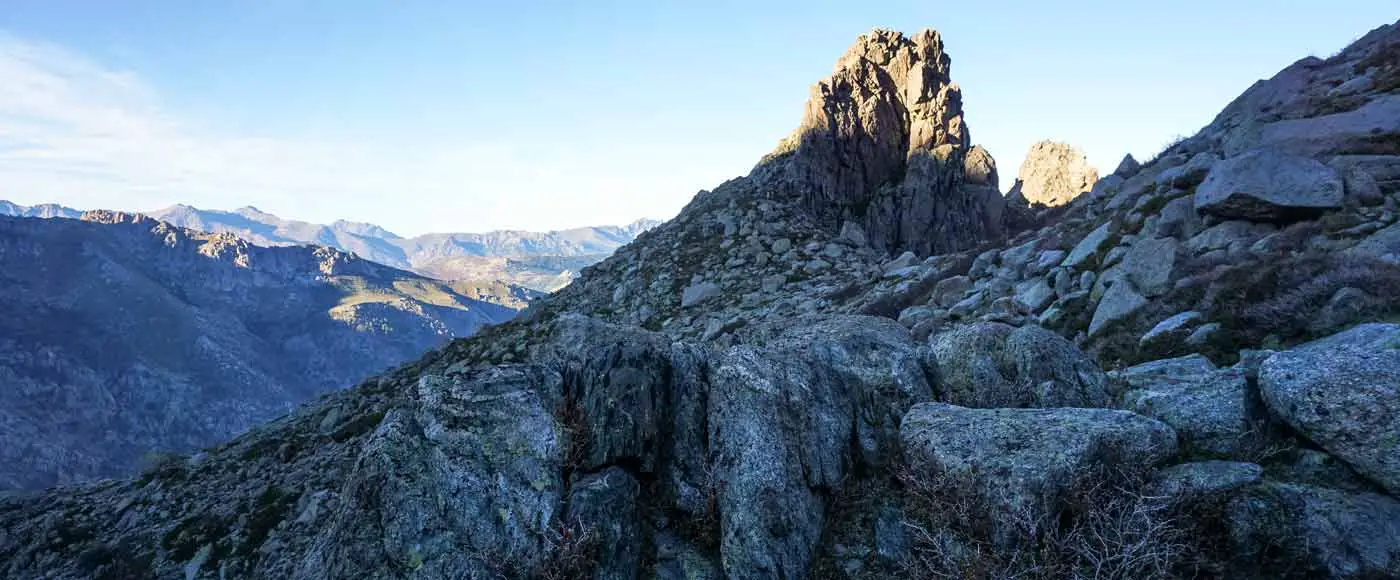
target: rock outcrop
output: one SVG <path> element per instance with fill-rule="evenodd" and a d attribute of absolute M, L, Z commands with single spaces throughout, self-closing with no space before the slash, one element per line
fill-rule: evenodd
<path fill-rule="evenodd" d="M 1069 144 L 1046 140 L 1033 144 L 1020 167 L 1017 179 L 1008 197 L 1024 199 L 1027 203 L 1052 207 L 1064 205 L 1080 195 L 1091 191 L 1099 179 L 1097 170 L 1088 164 L 1087 158 L 1081 150 Z M 1120 168 L 1131 167 L 1130 157 L 1125 159 Z"/>
<path fill-rule="evenodd" d="M 820 228 L 835 233 L 848 221 L 862 225 L 873 249 L 887 253 L 911 251 L 921 255 L 964 249 L 976 241 L 1002 235 L 1004 201 L 997 190 L 995 163 L 986 151 L 974 146 L 963 118 L 961 89 L 950 78 L 950 61 L 938 32 L 927 29 L 909 38 L 889 30 L 877 30 L 861 37 L 839 60 L 831 77 L 814 85 L 800 125 L 754 172 L 780 195 L 800 197 L 802 207 Z"/>
<path fill-rule="evenodd" d="M 1400 494 L 1400 326 L 1373 324 L 1359 326 L 1348 331 L 1274 355 L 1264 362 L 1260 375 L 1260 386 L 1264 400 L 1275 414 L 1309 439 L 1348 463 L 1359 472 L 1394 494 Z"/>

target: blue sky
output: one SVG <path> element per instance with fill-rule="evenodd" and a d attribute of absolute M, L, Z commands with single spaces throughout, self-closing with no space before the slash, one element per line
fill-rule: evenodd
<path fill-rule="evenodd" d="M 1342 0 L 1325 3 L 1249 0 L 1156 2 L 736 2 L 481 2 L 314 0 L 208 1 L 6 0 L 0 15 L 0 197 L 23 203 L 55 201 L 82 208 L 152 209 L 180 202 L 220 210 L 251 204 L 284 217 L 327 222 L 339 218 L 375 222 L 403 234 L 504 228 L 544 229 L 672 217 L 696 192 L 743 174 L 797 124 L 810 85 L 824 76 L 857 35 L 877 26 L 912 32 L 930 26 L 943 33 L 964 98 L 970 134 L 996 156 L 1007 188 L 1031 142 L 1048 137 L 1081 145 L 1101 171 L 1110 171 L 1125 151 L 1148 157 L 1177 134 L 1191 134 L 1250 84 L 1309 54 L 1328 56 L 1367 31 L 1400 18 L 1394 0 Z"/>

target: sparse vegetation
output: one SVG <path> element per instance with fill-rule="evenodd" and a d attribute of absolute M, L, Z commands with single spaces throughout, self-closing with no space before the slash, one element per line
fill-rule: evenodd
<path fill-rule="evenodd" d="M 1151 470 L 1101 469 L 1081 473 L 1049 513 L 1042 516 L 1026 510 L 1016 511 L 1011 518 L 995 518 L 998 490 L 984 489 L 974 478 L 922 469 L 901 468 L 897 476 L 906 497 L 906 528 L 912 539 L 908 557 L 900 564 L 902 577 L 916 578 L 1057 579 L 1107 579 L 1168 578 L 1177 575 L 1190 549 L 1170 503 L 1147 492 Z"/>

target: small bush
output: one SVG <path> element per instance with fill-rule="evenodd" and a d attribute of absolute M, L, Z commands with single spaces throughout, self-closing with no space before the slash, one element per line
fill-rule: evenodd
<path fill-rule="evenodd" d="M 901 577 L 963 579 L 1170 578 L 1188 550 L 1170 505 L 1145 493 L 1151 470 L 1095 470 L 1078 477 L 1049 513 L 1042 516 L 1023 509 L 1004 519 L 993 517 L 996 498 L 973 477 L 918 470 L 901 469 L 898 476 L 907 496 L 905 525 L 912 538 L 910 553 L 902 564 Z"/>

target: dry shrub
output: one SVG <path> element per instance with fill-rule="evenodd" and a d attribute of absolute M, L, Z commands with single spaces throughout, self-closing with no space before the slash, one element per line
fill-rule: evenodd
<path fill-rule="evenodd" d="M 484 568 L 480 571 L 494 580 L 582 580 L 594 577 L 597 561 L 596 557 L 601 537 L 596 530 L 576 520 L 558 522 L 547 530 L 543 555 L 522 552 L 511 546 L 500 546 L 488 551 L 476 554 L 475 560 Z"/>
<path fill-rule="evenodd" d="M 1105 468 L 1087 472 L 1076 478 L 1047 514 L 1038 515 L 1029 510 L 1015 510 L 1009 517 L 996 517 L 994 507 L 1002 503 L 974 477 L 949 474 L 927 469 L 899 471 L 907 500 L 905 525 L 912 539 L 910 553 L 902 564 L 901 577 L 940 579 L 1093 579 L 1172 578 L 1189 551 L 1171 505 L 1146 493 L 1151 470 Z"/>
<path fill-rule="evenodd" d="M 547 557 L 531 571 L 528 577 L 534 580 L 579 580 L 592 577 L 597 561 L 595 556 L 601 538 L 595 530 L 575 521 L 568 523 L 562 523 L 554 528 L 550 538 L 551 549 Z"/>
<path fill-rule="evenodd" d="M 1356 288 L 1382 300 L 1373 316 L 1378 319 L 1400 308 L 1400 266 L 1367 256 L 1333 253 L 1322 255 L 1308 255 L 1242 264 L 1223 273 L 1208 287 L 1199 309 L 1205 311 L 1210 319 L 1220 321 L 1233 332 L 1240 347 L 1259 346 L 1271 334 L 1286 344 L 1314 338 L 1309 331 L 1309 325 L 1338 290 L 1347 287 Z"/>

